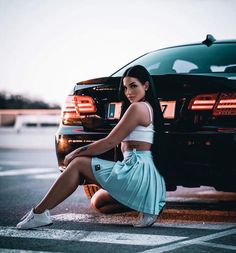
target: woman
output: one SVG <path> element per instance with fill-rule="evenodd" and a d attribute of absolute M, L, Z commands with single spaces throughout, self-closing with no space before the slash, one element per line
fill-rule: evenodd
<path fill-rule="evenodd" d="M 154 163 L 151 150 L 155 145 L 152 146 L 154 138 L 154 124 L 157 130 L 159 122 L 157 117 L 153 118 L 153 111 L 160 116 L 160 110 L 154 102 L 154 93 L 152 80 L 150 74 L 143 66 L 137 65 L 127 69 L 121 78 L 120 89 L 120 94 L 123 101 L 122 110 L 122 116 L 119 122 L 108 136 L 89 145 L 77 149 L 66 156 L 64 162 L 67 167 L 65 171 L 59 177 L 41 202 L 26 215 L 21 222 L 17 224 L 17 229 L 28 229 L 51 224 L 52 221 L 48 210 L 52 209 L 73 193 L 80 184 L 96 184 L 102 187 L 92 198 L 92 205 L 96 208 L 102 211 L 102 207 L 107 206 L 109 211 L 112 212 L 112 206 L 117 206 L 119 210 L 125 207 L 138 211 L 142 214 L 140 220 L 133 226 L 138 227 L 144 227 L 151 226 L 156 220 L 165 205 L 166 190 L 163 177 L 160 175 Z M 124 157 L 124 161 L 112 162 L 95 157 L 115 147 L 120 143 Z"/>

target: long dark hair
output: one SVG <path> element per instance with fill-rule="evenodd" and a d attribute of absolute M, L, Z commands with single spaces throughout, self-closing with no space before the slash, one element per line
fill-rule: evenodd
<path fill-rule="evenodd" d="M 124 90 L 123 79 L 126 77 L 132 77 L 136 78 L 144 85 L 147 80 L 149 83 L 149 89 L 146 91 L 145 100 L 146 101 L 152 106 L 153 110 L 153 121 L 155 133 L 152 148 L 152 152 L 154 160 L 156 166 L 159 167 L 161 160 L 160 158 L 162 138 L 164 134 L 164 123 L 163 116 L 158 99 L 156 88 L 153 80 L 151 76 L 145 67 L 140 65 L 136 65 L 126 69 L 126 70 L 123 75 L 120 82 L 119 93 L 120 99 L 122 102 L 122 110 L 121 115 L 122 117 L 125 111 L 126 111 L 130 104 L 130 103 L 126 96 L 125 95 Z"/>

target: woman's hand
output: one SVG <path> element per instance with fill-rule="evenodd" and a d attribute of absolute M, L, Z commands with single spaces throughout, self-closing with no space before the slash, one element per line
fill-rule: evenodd
<path fill-rule="evenodd" d="M 79 151 L 80 153 L 80 148 L 79 148 L 75 150 L 65 156 L 64 163 L 65 166 L 68 166 L 71 161 L 75 158 L 78 157 Z"/>
<path fill-rule="evenodd" d="M 71 161 L 75 158 L 82 155 L 80 154 L 81 152 L 84 153 L 84 151 L 87 151 L 89 146 L 91 145 L 87 145 L 79 148 L 78 148 L 67 155 L 65 156 L 64 163 L 65 166 L 68 166 Z"/>

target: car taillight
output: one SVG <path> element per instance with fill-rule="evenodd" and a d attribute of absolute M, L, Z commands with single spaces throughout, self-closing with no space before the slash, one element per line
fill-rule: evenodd
<path fill-rule="evenodd" d="M 69 95 L 66 100 L 65 106 L 64 107 L 62 111 L 62 120 L 64 124 L 74 123 L 80 119 L 82 114 L 83 115 L 95 113 L 97 109 L 94 100 L 89 96 L 83 96 L 73 95 Z"/>
<path fill-rule="evenodd" d="M 236 93 L 222 93 L 217 101 L 213 111 L 213 115 L 215 116 L 232 115 L 236 115 Z"/>
<path fill-rule="evenodd" d="M 214 94 L 204 94 L 198 95 L 191 100 L 189 105 L 188 108 L 190 110 L 201 110 L 203 111 L 208 110 L 208 111 L 212 110 L 213 116 L 215 116 L 236 115 L 236 93 L 220 93 L 222 94 L 216 93 L 212 93 Z"/>
<path fill-rule="evenodd" d="M 219 93 L 216 93 L 212 94 L 206 94 L 198 95 L 191 100 L 189 105 L 188 108 L 188 109 L 193 110 L 212 110 L 215 104 L 218 94 Z"/>

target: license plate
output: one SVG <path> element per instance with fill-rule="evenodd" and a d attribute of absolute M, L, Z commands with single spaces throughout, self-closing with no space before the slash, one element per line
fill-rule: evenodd
<path fill-rule="evenodd" d="M 167 119 L 174 119 L 175 117 L 175 113 L 176 101 L 160 101 L 161 109 L 163 113 L 163 117 Z"/>
<path fill-rule="evenodd" d="M 175 117 L 175 113 L 176 101 L 160 101 L 161 108 L 163 113 L 163 117 L 167 119 L 174 119 Z M 108 111 L 107 118 L 110 119 L 118 119 L 120 118 L 121 110 L 122 103 L 120 102 L 111 102 L 108 107 Z"/>
<path fill-rule="evenodd" d="M 122 103 L 120 102 L 113 102 L 111 103 L 110 103 L 108 107 L 108 111 L 107 118 L 110 119 L 119 119 L 121 114 L 121 109 Z"/>

